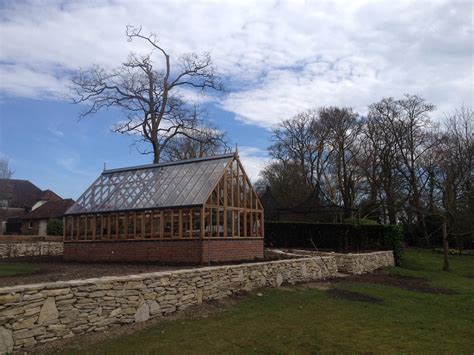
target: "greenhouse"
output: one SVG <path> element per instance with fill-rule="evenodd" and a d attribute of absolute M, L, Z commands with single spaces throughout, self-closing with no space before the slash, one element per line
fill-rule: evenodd
<path fill-rule="evenodd" d="M 174 162 L 109 170 L 105 170 L 65 214 L 64 223 L 65 258 L 71 260 L 118 260 L 180 262 L 203 262 L 257 259 L 263 257 L 263 207 L 248 178 L 236 153 Z"/>

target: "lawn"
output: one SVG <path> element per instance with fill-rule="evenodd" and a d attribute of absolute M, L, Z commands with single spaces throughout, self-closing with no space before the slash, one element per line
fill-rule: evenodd
<path fill-rule="evenodd" d="M 37 265 L 31 264 L 23 264 L 21 263 L 17 264 L 13 264 L 7 263 L 5 264 L 0 264 L 0 277 L 5 277 L 21 275 L 26 275 L 35 273 L 39 271 L 40 269 Z"/>
<path fill-rule="evenodd" d="M 61 349 L 62 353 L 126 354 L 135 353 L 198 354 L 203 353 L 280 353 L 347 352 L 397 353 L 401 352 L 432 353 L 474 353 L 474 256 L 451 256 L 452 272 L 441 272 L 442 255 L 426 250 L 410 250 L 405 255 L 402 268 L 388 268 L 389 272 L 397 275 L 421 277 L 426 278 L 433 287 L 452 290 L 454 294 L 435 294 L 404 289 L 392 286 L 362 282 L 358 280 L 345 280 L 331 284 L 331 288 L 347 293 L 357 292 L 380 302 L 366 302 L 332 297 L 333 293 L 301 285 L 279 289 L 267 289 L 255 291 L 235 305 L 205 317 L 163 321 L 132 334 Z"/>

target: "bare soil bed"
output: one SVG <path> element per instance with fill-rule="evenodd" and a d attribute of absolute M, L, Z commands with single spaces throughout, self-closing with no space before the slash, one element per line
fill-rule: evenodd
<path fill-rule="evenodd" d="M 144 273 L 198 268 L 203 267 L 208 265 L 174 265 L 155 263 L 90 263 L 68 262 L 62 260 L 62 256 L 38 256 L 34 257 L 25 257 L 2 259 L 0 264 L 33 264 L 39 267 L 39 272 L 22 275 L 8 276 L 0 277 L 0 287 L 29 284 L 92 278 L 108 276 L 113 276 L 130 275 Z M 288 259 L 289 258 L 281 255 L 273 255 L 268 253 L 263 260 L 221 263 L 213 263 L 212 266 L 219 265 L 225 265 L 269 261 Z"/>
<path fill-rule="evenodd" d="M 198 266 L 167 266 L 155 264 L 139 264 L 117 263 L 84 263 L 64 262 L 61 256 L 45 256 L 43 257 L 26 257 L 7 259 L 2 260 L 1 263 L 33 264 L 39 266 L 39 271 L 32 274 L 0 277 L 0 287 L 26 284 L 39 283 L 80 279 L 94 278 L 106 276 L 114 276 L 173 270 L 194 268 Z"/>

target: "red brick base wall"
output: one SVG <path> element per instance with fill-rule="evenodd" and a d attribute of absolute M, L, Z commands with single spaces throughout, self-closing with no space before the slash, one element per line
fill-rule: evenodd
<path fill-rule="evenodd" d="M 262 259 L 264 255 L 264 246 L 263 239 L 238 239 L 212 240 L 171 240 L 137 241 L 128 241 L 64 242 L 64 251 L 63 258 L 68 261 L 111 261 L 144 262 L 185 263 L 207 263 L 210 256 L 211 262 L 239 261 L 246 260 Z"/>

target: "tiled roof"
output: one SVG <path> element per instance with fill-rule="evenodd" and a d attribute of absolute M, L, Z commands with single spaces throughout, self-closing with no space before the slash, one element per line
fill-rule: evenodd
<path fill-rule="evenodd" d="M 71 199 L 65 199 L 63 200 L 59 200 L 49 201 L 20 218 L 23 219 L 43 219 L 58 218 L 62 217 L 69 207 L 70 208 L 73 204 L 75 202 Z"/>
<path fill-rule="evenodd" d="M 41 198 L 43 191 L 29 181 L 28 180 L 8 179 L 0 179 L 0 200 L 8 200 L 8 207 L 26 208 L 30 208 Z"/>
<path fill-rule="evenodd" d="M 57 201 L 62 200 L 62 198 L 54 192 L 48 189 L 46 190 L 44 190 L 41 197 L 41 200 L 46 201 Z"/>
<path fill-rule="evenodd" d="M 12 179 L 0 179 L 0 200 L 8 200 L 8 207 L 30 209 L 37 202 L 42 200 L 44 201 L 61 200 L 60 196 L 50 190 L 42 190 L 28 180 Z"/>

